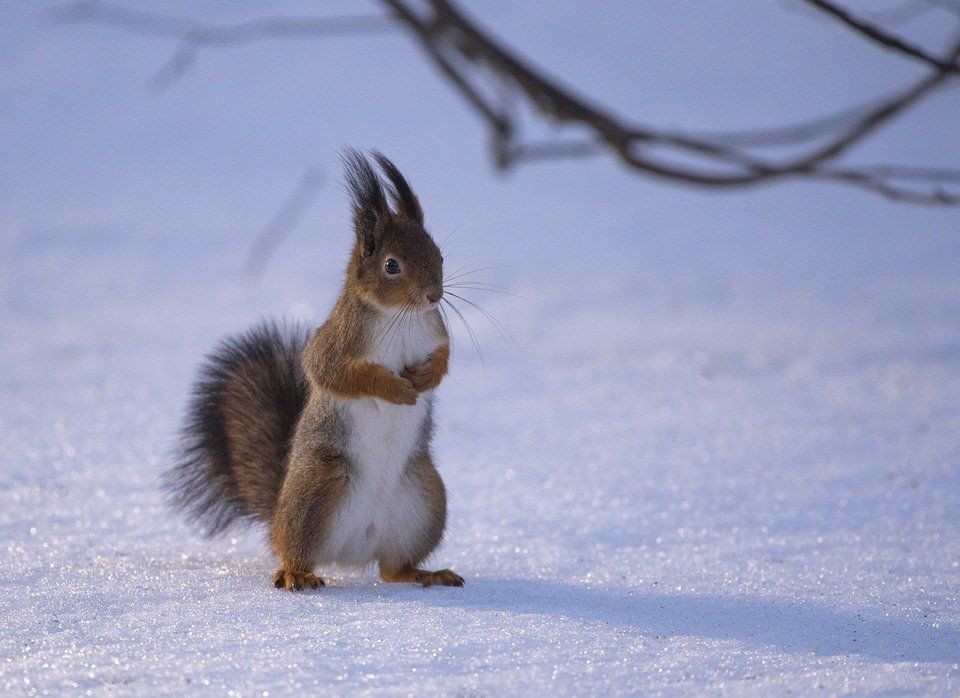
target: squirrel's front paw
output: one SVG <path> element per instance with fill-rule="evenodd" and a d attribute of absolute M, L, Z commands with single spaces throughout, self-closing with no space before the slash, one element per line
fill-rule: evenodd
<path fill-rule="evenodd" d="M 429 359 L 423 363 L 411 366 L 407 366 L 400 375 L 411 383 L 415 390 L 421 392 L 436 387 L 435 378 L 435 367 L 433 361 Z"/>
<path fill-rule="evenodd" d="M 305 588 L 315 589 L 326 586 L 323 579 L 310 572 L 292 572 L 281 569 L 276 572 L 274 579 L 274 585 L 277 589 L 282 588 L 295 591 L 299 591 Z"/>
<path fill-rule="evenodd" d="M 396 377 L 390 383 L 384 393 L 381 397 L 391 403 L 403 405 L 413 405 L 417 403 L 418 392 L 413 383 L 408 379 L 404 377 Z"/>

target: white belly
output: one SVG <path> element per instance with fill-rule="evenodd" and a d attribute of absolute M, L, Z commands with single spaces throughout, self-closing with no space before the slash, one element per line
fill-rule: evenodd
<path fill-rule="evenodd" d="M 396 405 L 376 398 L 340 399 L 339 403 L 348 424 L 347 452 L 352 468 L 348 494 L 330 530 L 324 557 L 341 564 L 364 565 L 378 558 L 385 549 L 399 554 L 413 546 L 419 532 L 427 525 L 426 506 L 421 489 L 404 475 L 406 465 L 418 446 L 432 398 L 432 390 L 421 394 L 414 406 Z M 416 317 L 409 317 L 391 339 L 385 339 L 369 359 L 399 373 L 404 366 L 422 363 L 442 340 L 428 330 L 432 323 L 419 323 Z"/>

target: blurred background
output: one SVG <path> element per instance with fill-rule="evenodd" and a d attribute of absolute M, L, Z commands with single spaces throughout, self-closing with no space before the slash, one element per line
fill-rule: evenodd
<path fill-rule="evenodd" d="M 163 511 L 155 481 L 171 447 L 198 361 L 218 340 L 266 315 L 321 323 L 339 288 L 352 234 L 337 155 L 342 145 L 380 149 L 398 164 L 422 199 L 428 228 L 446 247 L 446 269 L 485 269 L 475 276 L 518 295 L 472 294 L 517 340 L 514 347 L 474 308 L 462 306 L 483 350 L 483 361 L 456 325 L 454 369 L 441 394 L 438 447 L 452 502 L 445 555 L 484 601 L 421 609 L 412 598 L 326 598 L 327 620 L 389 623 L 417 617 L 471 645 L 464 655 L 423 661 L 419 686 L 495 687 L 489 676 L 547 686 L 553 669 L 583 687 L 639 690 L 766 677 L 768 687 L 948 690 L 957 618 L 960 391 L 960 208 L 903 203 L 839 183 L 784 179 L 746 188 L 710 189 L 661 180 L 627 169 L 609 154 L 494 167 L 487 129 L 404 29 L 200 48 L 189 71 L 159 88 L 154 78 L 179 47 L 175 39 L 128 31 L 120 22 L 61 22 L 46 3 L 0 3 L 0 528 L 5 544 L 0 581 L 25 592 L 20 610 L 4 603 L 7 658 L 0 665 L 0 685 L 19 689 L 30 670 L 43 687 L 157 686 L 182 679 L 181 627 L 166 618 L 205 612 L 189 629 L 203 662 L 192 670 L 225 687 L 333 677 L 336 655 L 291 649 L 299 669 L 265 661 L 244 665 L 260 679 L 242 678 L 216 657 L 244 663 L 262 644 L 222 640 L 238 624 L 265 638 L 293 627 L 312 634 L 325 619 L 270 600 L 254 607 L 271 565 L 256 534 L 209 546 Z M 908 87 L 931 68 L 870 42 L 801 1 L 464 2 L 472 17 L 548 75 L 628 121 L 689 134 L 734 131 L 801 123 Z M 956 78 L 849 151 L 842 163 L 955 167 L 960 160 Z M 150 4 L 151 11 L 219 25 L 279 15 L 383 13 L 381 4 L 196 0 Z M 942 56 L 960 22 L 950 2 L 906 12 L 907 2 L 848 2 L 847 7 Z M 416 679 L 400 651 L 380 655 L 377 675 L 351 669 L 337 686 L 399 689 Z M 282 232 L 259 274 L 244 274 L 247 257 L 280 216 Z M 499 596 L 496 578 L 560 584 Z M 86 623 L 119 611 L 127 615 L 115 636 Z M 515 620 L 477 620 L 478 607 L 518 611 Z M 531 140 L 553 138 L 554 129 L 523 115 Z M 723 601 L 726 595 L 784 601 L 769 608 Z M 870 640 L 848 634 L 852 617 L 872 622 Z M 773 613 L 791 622 L 757 631 L 754 617 Z M 602 596 L 570 596 L 566 584 L 606 589 Z M 674 650 L 675 675 L 663 678 L 663 653 Z M 156 628 L 147 646 L 134 632 L 145 622 Z M 585 656 L 606 671 L 585 679 Z M 347 642 L 336 625 L 320 643 Z M 866 671 L 904 661 L 914 669 Z M 67 640 L 89 649 L 64 656 Z M 149 591 L 160 578 L 169 597 Z M 13 635 L 40 638 L 26 648 Z M 496 657 L 519 656 L 506 670 Z"/>
<path fill-rule="evenodd" d="M 956 261 L 955 214 L 950 210 L 899 205 L 836 185 L 789 182 L 747 190 L 702 191 L 635 176 L 609 157 L 522 165 L 502 177 L 491 167 L 486 129 L 438 73 L 406 31 L 394 31 L 320 38 L 257 41 L 235 47 L 200 49 L 193 69 L 160 91 L 147 84 L 177 49 L 177 42 L 101 26 L 52 23 L 43 3 L 11 2 L 2 7 L 3 219 L 4 240 L 27 244 L 69 228 L 71 240 L 142 241 L 179 248 L 210 241 L 230 241 L 241 260 L 251 241 L 294 190 L 307 168 L 319 165 L 326 185 L 270 265 L 271 277 L 307 258 L 314 276 L 339 272 L 345 212 L 335 153 L 343 144 L 381 148 L 402 165 L 430 203 L 430 219 L 438 237 L 459 227 L 455 251 L 471 261 L 479 255 L 513 266 L 580 262 L 598 270 L 618 265 L 668 276 L 694 268 L 726 283 L 748 268 L 777 269 L 777 279 L 903 272 L 909 268 L 951 269 Z M 724 2 L 604 3 L 603 11 L 585 13 L 577 2 L 544 9 L 537 3 L 470 3 L 471 13 L 505 42 L 567 85 L 631 120 L 680 131 L 710 132 L 792 124 L 874 99 L 923 75 L 927 68 L 859 38 L 837 22 L 798 2 L 740 2 L 733 11 Z M 955 88 L 936 93 L 849 155 L 853 161 L 950 166 L 957 158 Z M 273 15 L 317 15 L 315 3 L 164 2 L 156 11 L 223 25 Z M 935 49 L 948 44 L 955 16 L 937 8 L 896 29 Z M 332 14 L 381 11 L 373 3 L 337 3 L 321 9 Z M 869 3 L 860 8 L 874 12 L 896 3 Z"/>

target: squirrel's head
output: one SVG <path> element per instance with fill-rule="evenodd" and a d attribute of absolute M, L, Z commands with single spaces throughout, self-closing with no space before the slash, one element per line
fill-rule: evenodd
<path fill-rule="evenodd" d="M 439 303 L 443 293 L 442 255 L 437 245 L 424 227 L 423 214 L 418 199 L 397 167 L 380 152 L 374 151 L 372 155 L 388 181 L 383 181 L 363 155 L 354 149 L 345 149 L 342 156 L 346 172 L 345 178 L 352 198 L 356 239 L 348 272 L 348 282 L 365 299 L 385 308 L 409 307 L 414 308 L 431 307 Z"/>

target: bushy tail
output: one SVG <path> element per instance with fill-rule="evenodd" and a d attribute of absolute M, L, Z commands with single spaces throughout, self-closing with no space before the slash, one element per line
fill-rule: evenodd
<path fill-rule="evenodd" d="M 270 521 L 284 477 L 287 452 L 299 416 L 307 400 L 308 386 L 301 365 L 301 354 L 308 338 L 305 328 L 264 323 L 242 335 L 223 342 L 205 361 L 193 392 L 176 461 L 164 475 L 164 485 L 172 505 L 183 512 L 210 536 L 219 534 L 240 520 Z"/>

